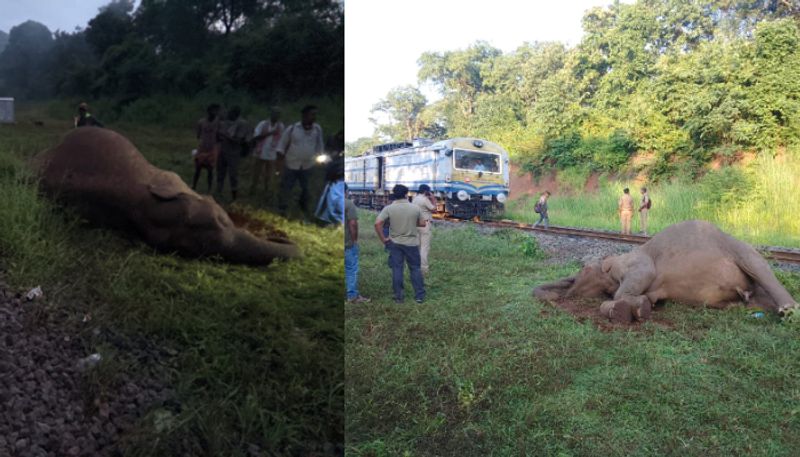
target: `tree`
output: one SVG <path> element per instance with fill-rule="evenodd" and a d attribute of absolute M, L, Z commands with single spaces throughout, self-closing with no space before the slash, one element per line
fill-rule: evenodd
<path fill-rule="evenodd" d="M 0 53 L 2 53 L 8 43 L 8 33 L 4 32 L 5 31 L 0 30 Z"/>
<path fill-rule="evenodd" d="M 112 2 L 101 8 L 99 14 L 89 21 L 86 31 L 86 40 L 94 49 L 98 57 L 102 57 L 105 52 L 111 47 L 122 43 L 131 32 L 133 27 L 133 23 L 130 14 L 133 9 L 133 0 L 112 0 Z"/>
<path fill-rule="evenodd" d="M 53 45 L 53 36 L 49 29 L 42 24 L 34 21 L 27 21 L 12 28 L 9 34 L 8 43 L 0 56 L 0 79 L 4 82 L 5 90 L 21 98 L 35 94 L 46 94 L 50 92 L 50 88 L 47 83 L 46 60 L 49 51 Z"/>
<path fill-rule="evenodd" d="M 418 88 L 411 86 L 403 86 L 392 89 L 385 98 L 374 105 L 371 113 L 384 113 L 388 118 L 388 123 L 380 123 L 378 119 L 371 119 L 376 126 L 379 133 L 394 140 L 409 140 L 419 137 L 425 126 L 422 121 L 422 113 L 427 103 L 427 99 Z"/>
<path fill-rule="evenodd" d="M 464 50 L 435 53 L 429 52 L 422 55 L 418 61 L 420 68 L 418 75 L 420 82 L 430 80 L 437 86 L 444 97 L 453 100 L 457 100 L 463 116 L 468 117 L 473 115 L 478 94 L 484 91 L 484 74 L 489 68 L 494 59 L 502 54 L 500 50 L 491 46 L 487 43 L 479 41 Z"/>

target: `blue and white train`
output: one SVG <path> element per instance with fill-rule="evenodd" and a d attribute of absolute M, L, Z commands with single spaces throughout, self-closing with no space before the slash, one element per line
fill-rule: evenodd
<path fill-rule="evenodd" d="M 466 219 L 497 216 L 502 212 L 509 193 L 509 164 L 508 153 L 498 144 L 486 140 L 471 138 L 454 138 L 435 142 L 428 140 L 416 140 L 412 143 L 404 142 L 377 146 L 363 155 L 345 158 L 345 179 L 354 202 L 361 207 L 379 209 L 388 204 L 392 188 L 397 184 L 407 185 L 412 196 L 421 184 L 429 184 L 439 204 L 438 211 L 445 215 Z"/>

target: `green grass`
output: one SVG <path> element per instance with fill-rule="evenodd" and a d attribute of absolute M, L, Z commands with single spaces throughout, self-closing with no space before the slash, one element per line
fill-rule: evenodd
<path fill-rule="evenodd" d="M 577 271 L 578 265 L 555 266 L 538 260 L 525 235 L 507 230 L 484 236 L 471 228 L 434 229 L 427 301 L 419 306 L 409 299 L 403 306 L 392 302 L 391 279 L 384 252 L 372 229 L 374 214 L 361 213 L 360 293 L 373 299 L 369 304 L 346 304 L 346 434 L 348 455 L 368 457 L 397 456 L 729 456 L 733 455 L 792 456 L 800 446 L 800 388 L 800 327 L 783 323 L 775 316 L 754 320 L 742 307 L 719 311 L 669 304 L 659 313 L 674 324 L 671 328 L 648 322 L 640 331 L 604 331 L 530 297 L 533 286 Z M 780 272 L 780 277 L 795 297 L 800 297 L 800 275 Z"/>
<path fill-rule="evenodd" d="M 800 151 L 789 151 L 777 158 L 765 153 L 747 167 L 727 167 L 707 174 L 696 182 L 685 180 L 647 186 L 654 204 L 649 216 L 649 232 L 654 233 L 670 225 L 684 220 L 701 219 L 710 221 L 729 233 L 746 241 L 758 244 L 800 247 L 800 195 L 792 189 L 800 188 Z M 549 201 L 550 224 L 570 226 L 620 230 L 620 225 L 617 210 L 617 201 L 624 187 L 629 187 L 636 203 L 641 197 L 638 185 L 632 181 L 617 181 L 601 180 L 598 192 L 562 195 L 554 194 Z M 509 203 L 505 217 L 524 222 L 534 223 L 539 217 L 533 210 L 537 197 L 526 197 Z M 565 177 L 571 182 L 584 176 L 576 172 L 567 172 Z M 639 224 L 638 215 L 634 214 L 633 230 L 638 230 Z"/>
<path fill-rule="evenodd" d="M 251 216 L 284 231 L 299 245 L 305 258 L 258 268 L 158 254 L 143 243 L 106 230 L 84 226 L 75 216 L 40 197 L 24 162 L 32 155 L 55 144 L 69 127 L 70 119 L 48 118 L 40 106 L 25 107 L 18 113 L 19 125 L 0 125 L 0 248 L 0 267 L 14 286 L 22 289 L 42 284 L 51 310 L 65 310 L 75 318 L 62 324 L 79 331 L 88 352 L 100 351 L 106 358 L 86 391 L 113 393 L 113 386 L 135 373 L 152 371 L 165 373 L 181 408 L 155 408 L 147 413 L 124 443 L 126 456 L 208 455 L 245 456 L 251 443 L 278 455 L 306 455 L 343 440 L 343 338 L 342 331 L 343 261 L 341 228 L 321 228 L 282 218 L 258 207 L 259 199 L 246 200 L 239 206 Z M 151 162 L 187 177 L 192 173 L 189 152 L 194 143 L 193 132 L 156 126 L 120 124 L 112 127 L 127 134 Z M 165 367 L 145 367 L 135 357 L 91 332 L 96 328 L 120 334 L 135 346 L 142 337 L 165 351 Z M 45 127 L 36 127 L 25 119 L 45 117 Z M 93 317 L 89 324 L 81 324 L 80 319 L 88 311 Z M 114 367 L 127 367 L 126 371 L 114 373 Z"/>

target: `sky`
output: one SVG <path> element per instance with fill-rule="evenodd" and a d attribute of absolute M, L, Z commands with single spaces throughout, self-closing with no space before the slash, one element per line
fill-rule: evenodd
<path fill-rule="evenodd" d="M 374 125 L 369 122 L 371 107 L 395 87 L 405 85 L 417 85 L 417 60 L 423 52 L 463 49 L 478 40 L 483 40 L 505 52 L 512 51 L 525 42 L 558 41 L 574 46 L 582 37 L 581 20 L 585 11 L 595 6 L 607 6 L 613 0 L 479 0 L 348 0 L 345 4 L 345 135 L 348 142 L 372 134 Z M 429 100 L 438 96 L 432 87 L 421 87 Z"/>
<path fill-rule="evenodd" d="M 85 28 L 89 20 L 97 15 L 99 8 L 109 3 L 111 0 L 0 0 L 0 30 L 9 33 L 11 28 L 29 19 L 44 24 L 52 31 L 59 30 L 72 33 L 76 27 Z M 137 6 L 140 1 L 136 1 Z"/>

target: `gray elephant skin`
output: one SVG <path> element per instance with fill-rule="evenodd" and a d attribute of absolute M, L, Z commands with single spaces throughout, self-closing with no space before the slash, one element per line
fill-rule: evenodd
<path fill-rule="evenodd" d="M 712 224 L 704 221 L 695 220 L 682 222 L 668 227 L 653 237 L 646 243 L 625 254 L 609 257 L 586 264 L 578 274 L 534 289 L 533 294 L 536 298 L 552 302 L 565 298 L 593 298 L 606 299 L 599 308 L 600 313 L 615 322 L 623 323 L 649 319 L 653 304 L 665 300 L 721 308 L 738 301 L 780 313 L 798 304 L 777 279 L 766 260 L 751 246 L 728 235 Z"/>
<path fill-rule="evenodd" d="M 235 227 L 225 210 L 210 197 L 199 195 L 186 185 L 177 174 L 160 169 L 149 163 L 129 140 L 112 130 L 93 127 L 81 127 L 65 135 L 60 144 L 36 156 L 33 165 L 40 179 L 40 188 L 49 196 L 73 207 L 90 222 L 113 228 L 134 231 L 148 244 L 163 252 L 174 252 L 191 257 L 220 256 L 228 262 L 256 265 L 268 264 L 274 259 L 296 258 L 300 255 L 297 246 L 284 238 L 259 239 L 246 231 Z"/>

